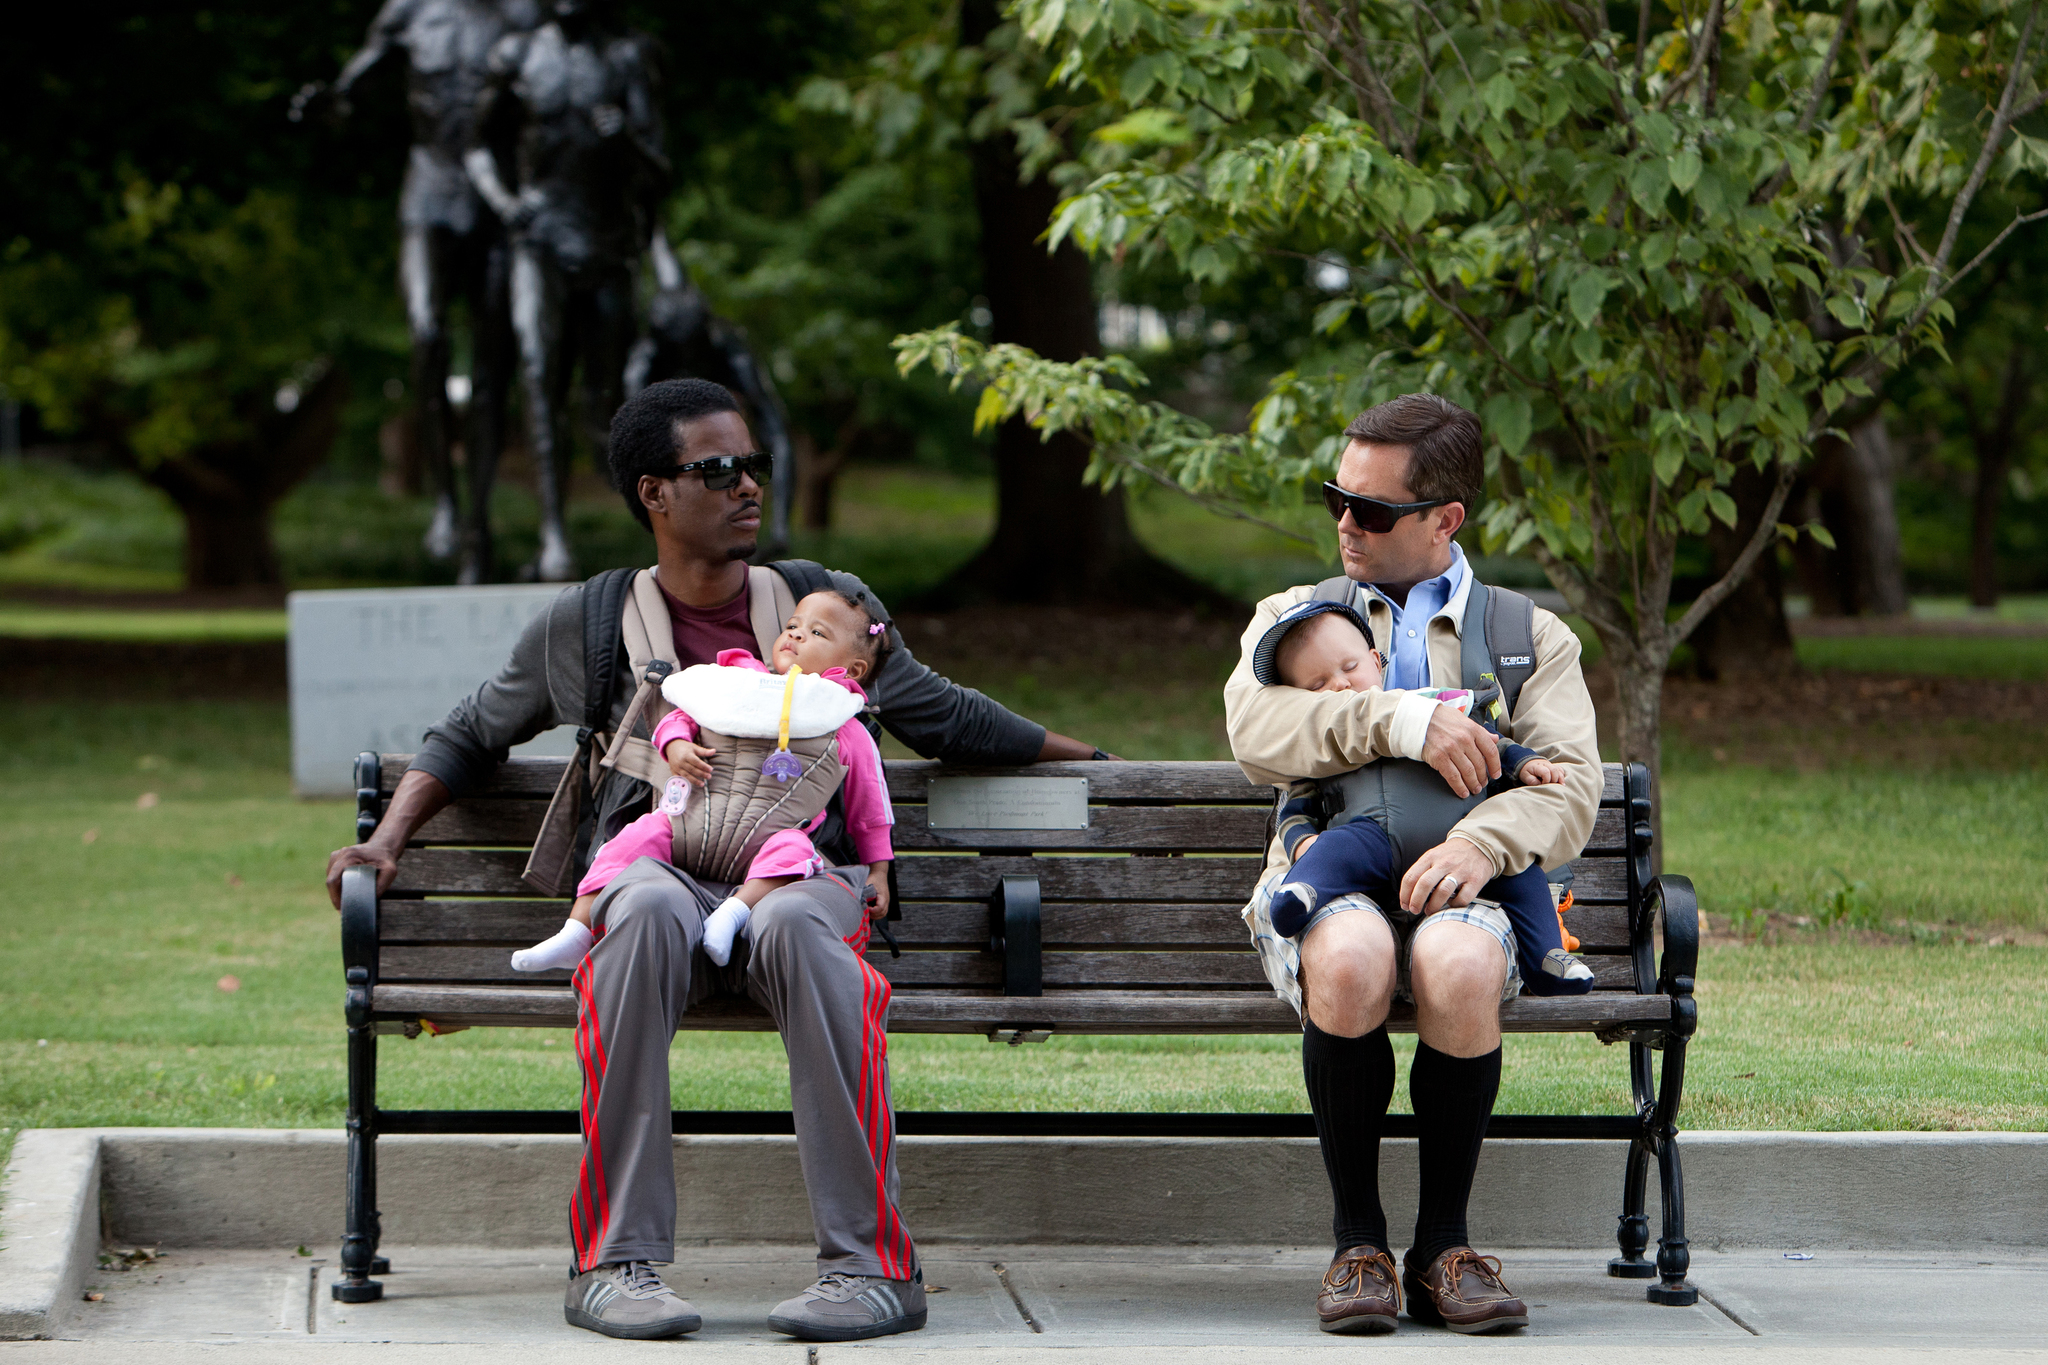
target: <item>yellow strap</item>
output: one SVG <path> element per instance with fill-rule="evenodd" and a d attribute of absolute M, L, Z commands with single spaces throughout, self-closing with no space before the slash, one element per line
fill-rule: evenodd
<path fill-rule="evenodd" d="M 778 731 L 778 749 L 785 752 L 788 748 L 791 714 L 793 702 L 794 685 L 797 677 L 802 671 L 800 665 L 792 664 L 786 677 Z"/>

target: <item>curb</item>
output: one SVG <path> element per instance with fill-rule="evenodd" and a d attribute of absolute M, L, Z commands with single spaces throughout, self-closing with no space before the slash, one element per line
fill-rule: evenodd
<path fill-rule="evenodd" d="M 66 1324 L 104 1236 L 114 1244 L 194 1248 L 335 1246 L 341 1233 L 346 1141 L 340 1130 L 146 1129 L 31 1130 L 18 1136 L 0 1207 L 0 1340 L 53 1336 Z M 922 1244 L 1315 1245 L 1329 1235 L 1327 1184 L 1314 1140 L 920 1138 L 900 1139 L 903 1207 Z M 1680 1140 L 1694 1248 L 2048 1247 L 2048 1133 L 1784 1133 L 1688 1133 Z M 390 1245 L 566 1246 L 564 1203 L 581 1149 L 577 1137 L 389 1136 L 378 1143 L 385 1239 Z M 1474 1185 L 1470 1222 L 1487 1248 L 1612 1248 L 1625 1144 L 1573 1139 L 1488 1143 Z M 708 1136 L 675 1139 L 680 1243 L 805 1243 L 813 1234 L 793 1137 Z M 1391 1227 L 1413 1220 L 1417 1169 L 1414 1141 L 1383 1143 L 1382 1188 Z M 1655 1171 L 1647 1196 L 1652 1238 L 1658 1226 Z"/>
<path fill-rule="evenodd" d="M 0 1176 L 0 1340 L 44 1339 L 55 1336 L 80 1300 L 83 1283 L 97 1255 L 102 1141 L 97 1130 L 28 1130 L 18 1135 L 4 1176 Z"/>

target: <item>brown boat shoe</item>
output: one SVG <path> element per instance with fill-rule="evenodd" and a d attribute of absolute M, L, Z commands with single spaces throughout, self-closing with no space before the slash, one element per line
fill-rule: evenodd
<path fill-rule="evenodd" d="M 1373 1334 L 1390 1332 L 1396 1329 L 1401 1295 L 1391 1254 L 1365 1244 L 1338 1253 L 1324 1276 L 1316 1302 L 1320 1329 L 1330 1333 Z"/>
<path fill-rule="evenodd" d="M 1480 1255 L 1468 1246 L 1448 1249 L 1424 1269 L 1418 1270 L 1412 1251 L 1404 1259 L 1403 1283 L 1410 1317 L 1419 1322 L 1443 1326 L 1455 1332 L 1473 1334 L 1528 1326 L 1528 1308 L 1502 1283 L 1500 1260 Z"/>

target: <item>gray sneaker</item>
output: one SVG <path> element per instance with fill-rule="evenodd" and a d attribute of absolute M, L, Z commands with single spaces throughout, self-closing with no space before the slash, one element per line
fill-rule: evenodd
<path fill-rule="evenodd" d="M 572 1325 L 616 1338 L 637 1339 L 663 1339 L 694 1332 L 703 1325 L 698 1311 L 668 1288 L 647 1261 L 613 1262 L 571 1277 L 565 1297 L 565 1320 Z"/>
<path fill-rule="evenodd" d="M 847 1341 L 922 1329 L 927 1321 L 926 1295 L 922 1283 L 829 1272 L 803 1293 L 778 1305 L 767 1319 L 772 1329 L 808 1341 Z"/>

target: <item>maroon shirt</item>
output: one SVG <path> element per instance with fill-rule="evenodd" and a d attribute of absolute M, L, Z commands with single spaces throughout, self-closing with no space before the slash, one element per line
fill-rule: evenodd
<path fill-rule="evenodd" d="M 750 590 L 745 589 L 730 602 L 712 608 L 696 608 L 683 603 L 663 588 L 662 593 L 670 614 L 678 664 L 684 667 L 700 664 L 714 664 L 719 651 L 737 648 L 755 657 L 760 657 L 759 644 L 751 625 L 749 607 Z"/>

